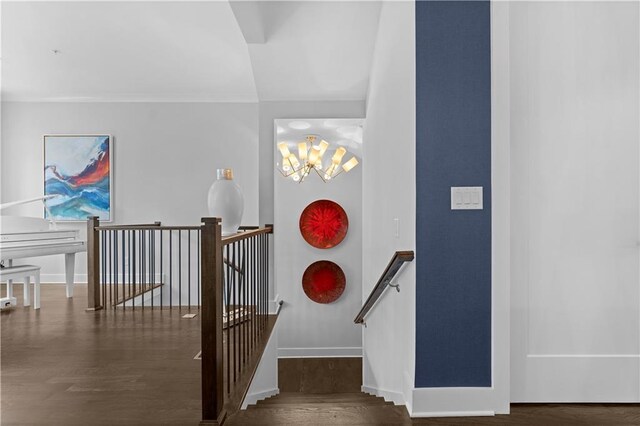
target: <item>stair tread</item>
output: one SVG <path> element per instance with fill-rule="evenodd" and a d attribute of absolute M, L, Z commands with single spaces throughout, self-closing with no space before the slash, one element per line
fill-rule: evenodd
<path fill-rule="evenodd" d="M 267 399 L 276 399 L 280 398 L 285 399 L 325 399 L 329 400 L 352 399 L 358 399 L 362 400 L 367 399 L 381 399 L 383 398 L 372 395 L 361 393 L 345 393 L 325 394 L 303 393 L 281 393 Z"/>
<path fill-rule="evenodd" d="M 384 398 L 371 395 L 345 394 L 303 394 L 293 395 L 282 394 L 271 397 L 258 402 L 265 404 L 282 404 L 289 403 L 312 402 L 316 402 L 320 403 L 325 402 L 373 402 L 382 404 L 386 404 Z"/>
<path fill-rule="evenodd" d="M 316 406 L 346 407 L 359 406 L 393 406 L 393 404 L 389 404 L 383 401 L 382 402 L 374 401 L 352 401 L 326 402 L 308 401 L 304 400 L 299 402 L 278 402 L 266 403 L 260 402 L 256 405 L 251 406 L 262 409 L 281 407 L 299 406 L 302 405 L 311 407 Z"/>
<path fill-rule="evenodd" d="M 376 396 L 369 394 L 361 392 L 351 392 L 329 393 L 315 393 L 293 392 L 282 392 L 278 394 L 271 397 L 271 398 L 282 397 L 311 397 L 320 396 L 332 398 L 333 397 L 337 398 L 342 397 L 372 397 L 377 398 Z"/>
<path fill-rule="evenodd" d="M 280 407 L 273 407 L 257 409 L 251 407 L 232 416 L 229 420 L 229 425 L 240 425 L 244 424 L 261 425 L 287 425 L 291 424 L 318 425 L 324 425 L 328 424 L 337 425 L 342 424 L 347 425 L 363 425 L 392 424 L 397 425 L 412 424 L 404 406 L 391 406 L 387 405 L 334 407 L 329 403 L 324 404 L 301 404 L 296 406 Z"/>

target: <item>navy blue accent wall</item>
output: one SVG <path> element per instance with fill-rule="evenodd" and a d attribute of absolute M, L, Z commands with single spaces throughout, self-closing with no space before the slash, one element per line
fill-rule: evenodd
<path fill-rule="evenodd" d="M 417 277 L 416 300 L 416 387 L 491 387 L 491 131 L 490 30 L 490 1 L 416 1 L 417 179 L 417 238 L 416 257 Z M 484 186 L 484 211 L 450 210 L 450 186 Z"/>

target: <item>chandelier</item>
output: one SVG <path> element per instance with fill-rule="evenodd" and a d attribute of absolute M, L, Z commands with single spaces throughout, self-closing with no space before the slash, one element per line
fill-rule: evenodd
<path fill-rule="evenodd" d="M 298 157 L 290 151 L 286 142 L 280 142 L 277 146 L 282 156 L 282 165 L 278 164 L 277 168 L 283 176 L 300 183 L 307 177 L 312 170 L 316 172 L 325 183 L 344 172 L 348 172 L 358 164 L 357 158 L 353 156 L 346 162 L 341 165 L 343 157 L 347 154 L 347 150 L 343 146 L 338 147 L 325 168 L 323 164 L 323 156 L 329 147 L 329 143 L 322 139 L 316 146 L 317 135 L 308 135 L 303 142 L 298 143 Z"/>

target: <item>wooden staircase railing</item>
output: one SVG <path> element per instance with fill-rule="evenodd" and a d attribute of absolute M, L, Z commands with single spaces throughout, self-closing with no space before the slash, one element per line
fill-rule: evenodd
<path fill-rule="evenodd" d="M 273 227 L 242 227 L 239 233 L 226 237 L 222 236 L 220 218 L 202 218 L 202 226 L 165 226 L 158 222 L 151 224 L 101 226 L 96 216 L 88 219 L 87 245 L 88 249 L 88 310 L 99 310 L 107 306 L 129 309 L 198 309 L 201 323 L 202 424 L 223 424 L 227 415 L 239 410 L 274 326 L 277 315 L 269 315 L 269 235 L 273 233 Z"/>
<path fill-rule="evenodd" d="M 355 324 L 364 324 L 364 318 L 373 307 L 388 286 L 392 286 L 399 290 L 397 286 L 392 284 L 392 280 L 405 262 L 411 262 L 414 258 L 414 251 L 396 251 L 364 304 L 354 320 Z"/>

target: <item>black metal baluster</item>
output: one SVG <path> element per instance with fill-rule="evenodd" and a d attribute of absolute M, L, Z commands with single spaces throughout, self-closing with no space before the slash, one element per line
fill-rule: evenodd
<path fill-rule="evenodd" d="M 125 291 L 126 281 L 126 266 L 127 268 L 126 259 L 126 234 L 125 230 L 121 230 L 121 245 L 122 275 L 122 294 L 124 295 Z M 119 301 L 118 297 L 116 294 L 116 303 Z M 117 305 L 114 305 L 115 309 Z M 117 287 L 116 290 L 117 292 Z"/>
<path fill-rule="evenodd" d="M 231 356 L 231 348 L 230 346 L 231 338 L 230 315 L 230 272 L 229 261 L 226 264 L 226 273 L 224 286 L 226 291 L 225 300 L 226 308 L 225 313 L 226 311 L 227 328 L 226 326 L 227 360 L 227 393 L 230 393 L 231 375 L 231 366 L 230 362 Z M 229 253 L 230 249 L 228 244 L 224 247 L 225 251 L 225 255 L 224 259 L 229 259 Z"/>
<path fill-rule="evenodd" d="M 255 283 L 256 301 L 255 305 L 256 315 L 256 339 L 260 340 L 259 339 L 260 335 L 260 290 L 259 283 L 260 277 L 259 270 L 260 266 L 259 247 L 259 235 L 254 236 L 255 252 Z"/>
<path fill-rule="evenodd" d="M 188 263 L 187 261 L 188 266 L 187 271 L 188 269 L 188 306 L 189 312 L 191 309 L 191 231 L 190 229 L 186 232 L 188 232 Z"/>
<path fill-rule="evenodd" d="M 238 348 L 237 356 L 238 374 L 240 375 L 242 368 L 242 331 L 241 322 L 242 320 L 241 315 L 242 297 L 241 292 L 242 278 L 240 270 L 239 247 L 239 241 L 234 242 L 234 263 L 236 271 L 237 282 L 236 287 L 237 298 L 236 313 L 236 330 L 238 334 L 238 340 L 237 344 Z"/>
<path fill-rule="evenodd" d="M 160 278 L 161 282 L 160 297 L 160 309 L 163 309 L 163 295 L 165 286 L 164 279 L 163 257 L 163 230 L 160 230 Z"/>
<path fill-rule="evenodd" d="M 145 297 L 147 286 L 147 276 L 146 247 L 146 230 L 142 229 L 140 232 L 140 246 L 141 268 L 142 272 L 141 283 L 141 289 L 140 293 L 141 297 L 141 304 L 143 311 L 145 304 Z"/>
<path fill-rule="evenodd" d="M 200 268 L 200 258 L 201 260 L 200 251 L 200 230 L 199 228 L 196 232 L 197 236 L 197 283 L 198 283 L 197 287 L 197 291 L 198 309 L 200 309 L 201 304 L 202 304 L 200 296 L 201 279 Z"/>
<path fill-rule="evenodd" d="M 252 251 L 252 291 L 253 295 L 252 318 L 254 338 L 254 348 L 257 343 L 258 330 L 257 326 L 258 316 L 257 304 L 258 300 L 257 293 L 257 249 L 256 236 L 251 237 Z"/>
<path fill-rule="evenodd" d="M 266 315 L 265 328 L 268 324 L 269 310 L 269 261 L 268 255 L 269 251 L 269 243 L 268 234 L 263 234 L 265 242 L 265 255 L 264 253 L 265 259 L 265 297 Z"/>
<path fill-rule="evenodd" d="M 101 273 L 100 286 L 100 296 L 104 302 L 104 293 L 106 278 L 106 258 L 105 260 L 106 254 L 106 243 L 103 230 L 99 231 L 100 244 L 101 248 L 100 259 L 100 269 Z"/>
<path fill-rule="evenodd" d="M 181 239 L 182 239 L 180 229 L 177 233 L 178 243 L 177 270 L 178 295 L 178 306 L 180 310 L 182 308 L 181 299 L 182 293 L 181 289 L 182 277 L 182 248 Z"/>
<path fill-rule="evenodd" d="M 248 321 L 247 312 L 247 281 L 246 258 L 247 253 L 246 250 L 246 240 L 242 240 L 242 278 L 243 300 L 243 312 L 242 310 L 243 318 L 243 345 L 244 349 L 243 354 L 243 363 L 247 364 L 246 363 L 248 355 L 248 342 L 247 319 Z"/>
<path fill-rule="evenodd" d="M 265 285 L 266 283 L 266 266 L 265 251 L 266 253 L 265 246 L 265 239 L 266 241 L 265 234 L 261 234 L 263 242 L 263 254 L 262 252 L 263 258 L 263 270 L 265 273 L 263 276 L 263 313 L 264 311 L 263 320 L 263 330 L 265 329 L 268 312 L 267 301 L 267 290 Z"/>
<path fill-rule="evenodd" d="M 112 302 L 112 307 L 117 300 L 117 291 L 119 280 L 119 271 L 118 264 L 119 266 L 118 245 L 118 231 L 114 229 L 114 256 L 115 260 L 114 267 L 114 272 L 115 280 L 114 284 Z"/>
<path fill-rule="evenodd" d="M 114 253 L 113 244 L 113 236 L 115 231 L 111 230 L 113 231 L 109 231 L 109 303 L 113 303 L 113 281 L 114 283 L 113 274 L 113 251 Z M 102 306 L 106 307 L 107 305 L 106 300 Z"/>
<path fill-rule="evenodd" d="M 132 280 L 133 282 L 132 275 L 132 252 L 131 248 L 132 236 L 132 231 L 129 230 L 127 233 L 127 247 L 128 253 L 127 251 L 128 273 L 128 279 L 127 292 L 125 295 L 123 292 L 123 307 L 127 305 L 125 302 L 129 294 L 131 294 Z"/>
<path fill-rule="evenodd" d="M 262 275 L 263 268 L 262 245 L 262 235 L 257 235 L 258 251 L 258 275 L 259 273 L 258 282 L 258 301 L 260 314 L 259 319 L 259 328 L 260 336 L 262 333 L 262 328 L 264 312 L 263 311 L 263 289 L 262 285 L 263 273 Z"/>
<path fill-rule="evenodd" d="M 258 256 L 258 299 L 259 321 L 258 323 L 259 327 L 259 337 L 261 336 L 262 330 L 263 311 L 262 300 L 262 258 L 261 254 L 262 246 L 261 235 L 257 235 L 258 252 L 257 250 Z"/>
<path fill-rule="evenodd" d="M 139 279 L 137 279 L 136 274 L 138 271 L 136 268 L 136 264 L 138 253 L 136 236 L 137 232 L 134 230 L 132 235 L 133 237 L 133 242 L 132 246 L 133 250 L 133 292 L 129 294 L 132 305 L 132 308 L 135 308 L 135 294 L 137 293 L 136 284 L 139 283 Z"/>
<path fill-rule="evenodd" d="M 267 309 L 267 320 L 268 322 L 269 308 L 269 296 L 270 298 L 269 289 L 269 234 L 264 234 L 265 242 L 265 265 L 266 269 L 265 274 L 265 297 Z"/>
<path fill-rule="evenodd" d="M 169 298 L 170 308 L 172 308 L 172 293 L 173 293 L 172 289 L 173 273 L 172 275 L 173 263 L 172 238 L 173 233 L 170 229 L 169 232 Z"/>
<path fill-rule="evenodd" d="M 233 243 L 231 248 L 232 254 L 232 278 L 233 276 L 232 285 L 232 320 L 229 324 L 228 329 L 233 330 L 233 370 L 234 384 L 236 381 L 236 374 L 238 365 L 237 362 L 237 338 L 236 317 L 237 302 L 236 297 L 236 279 L 235 264 L 236 260 L 235 253 L 235 243 Z"/>
<path fill-rule="evenodd" d="M 151 270 L 151 306 L 153 310 L 154 305 L 154 301 L 155 283 L 156 285 L 155 276 L 155 271 L 156 263 L 155 256 L 156 248 L 155 239 L 156 229 L 150 231 L 149 236 L 150 234 L 150 254 L 151 262 L 150 260 Z"/>

